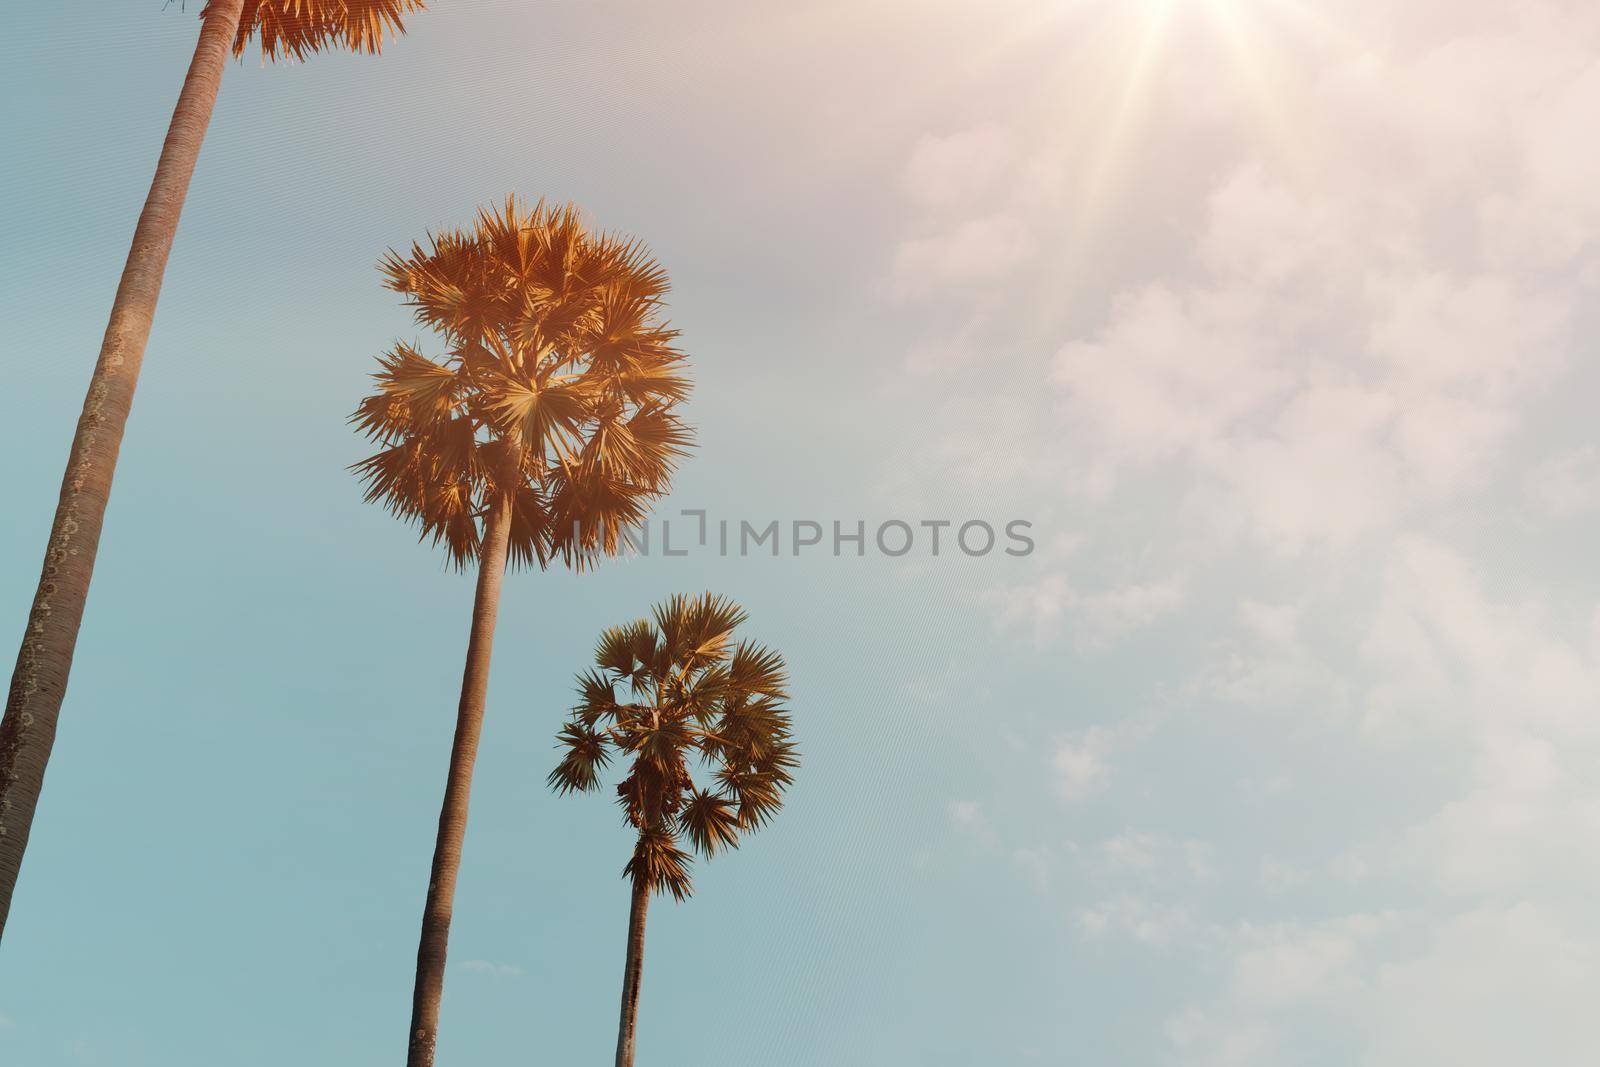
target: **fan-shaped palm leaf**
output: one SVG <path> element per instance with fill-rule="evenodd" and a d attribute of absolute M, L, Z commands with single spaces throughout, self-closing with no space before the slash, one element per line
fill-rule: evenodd
<path fill-rule="evenodd" d="M 636 834 L 633 854 L 623 872 L 633 883 L 617 1063 L 632 1064 L 645 920 L 650 895 L 665 891 L 681 901 L 690 894 L 690 855 L 678 846 L 680 836 L 704 858 L 738 846 L 742 836 L 765 825 L 780 807 L 798 760 L 785 704 L 785 667 L 776 652 L 748 643 L 734 644 L 733 634 L 747 616 L 732 600 L 708 593 L 698 596 L 678 595 L 655 607 L 650 618 L 605 630 L 594 649 L 595 668 L 578 676 L 579 701 L 557 739 L 563 755 L 547 780 L 558 793 L 592 790 L 609 754 L 625 760 L 628 770 L 616 788 L 617 799 Z M 708 788 L 696 785 L 690 763 L 715 768 Z M 625 683 L 636 703 L 619 704 L 616 691 Z"/>
<path fill-rule="evenodd" d="M 357 52 L 378 53 L 386 36 L 404 33 L 403 15 L 425 8 L 424 0 L 246 0 L 233 45 L 234 55 L 243 55 L 255 38 L 265 58 L 302 58 L 331 47 L 344 47 Z M 216 6 L 216 0 L 208 0 L 202 16 Z"/>
<path fill-rule="evenodd" d="M 421 539 L 444 547 L 453 565 L 479 565 L 472 637 L 419 957 L 413 1059 L 421 1033 L 430 1063 L 456 865 L 459 861 L 473 757 L 481 717 L 500 577 L 506 568 L 547 566 L 557 558 L 579 570 L 621 550 L 690 446 L 690 436 L 673 409 L 688 393 L 683 358 L 659 316 L 667 278 L 638 243 L 589 231 L 574 207 L 507 201 L 480 211 L 470 227 L 444 230 L 384 256 L 379 265 L 386 286 L 400 294 L 419 324 L 436 335 L 440 351 L 430 356 L 414 345 L 398 343 L 380 358 L 373 392 L 360 401 L 350 421 L 381 449 L 354 467 L 368 498 L 419 527 Z M 681 725 L 616 704 L 614 685 L 622 680 L 642 691 L 660 659 L 647 623 L 602 639 L 602 673 L 583 684 L 584 700 L 561 736 L 565 754 L 548 779 L 559 792 L 590 790 L 618 744 L 639 755 L 619 797 L 630 812 L 675 811 L 683 789 L 674 755 L 686 741 Z M 664 838 L 641 853 L 641 868 L 658 885 L 687 894 L 686 863 Z M 308 24 L 303 41 L 333 31 Z"/>

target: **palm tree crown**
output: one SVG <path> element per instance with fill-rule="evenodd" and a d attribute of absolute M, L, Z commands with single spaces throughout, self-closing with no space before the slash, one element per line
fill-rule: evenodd
<path fill-rule="evenodd" d="M 382 357 L 377 390 L 362 401 L 351 420 L 384 448 L 355 467 L 367 484 L 367 498 L 420 525 L 423 539 L 444 545 L 457 567 L 477 558 L 481 518 L 502 499 L 511 505 L 510 563 L 545 566 L 556 556 L 578 569 L 621 548 L 626 531 L 643 521 L 650 502 L 667 491 L 677 459 L 686 454 L 692 435 L 674 412 L 689 391 L 684 357 L 671 344 L 677 335 L 660 318 L 668 277 L 638 242 L 586 231 L 574 208 L 537 204 L 526 210 L 512 197 L 501 209 L 481 211 L 473 227 L 442 232 L 405 253 L 391 252 L 381 265 L 389 287 L 405 295 L 419 322 L 441 335 L 446 353 L 437 361 L 400 342 Z"/>
<path fill-rule="evenodd" d="M 258 39 L 264 59 L 271 60 L 286 56 L 299 60 L 331 46 L 374 54 L 380 52 L 385 33 L 404 33 L 403 15 L 426 8 L 424 0 L 245 0 L 232 47 L 235 56 L 241 56 L 248 50 L 252 36 Z M 209 14 L 217 0 L 208 0 L 201 17 Z"/>
<path fill-rule="evenodd" d="M 600 773 L 614 755 L 633 761 L 616 791 L 628 823 L 639 832 L 633 855 L 623 873 L 646 892 L 670 891 L 680 901 L 690 893 L 689 855 L 677 846 L 681 838 L 706 859 L 723 848 L 736 847 L 741 835 L 762 826 L 779 808 L 799 758 L 791 737 L 784 660 L 775 652 L 747 642 L 733 643 L 733 631 L 747 616 L 730 600 L 707 593 L 698 597 L 677 596 L 654 609 L 653 618 L 605 631 L 596 647 L 595 669 L 578 676 L 579 703 L 557 738 L 564 754 L 548 781 L 560 793 L 597 789 Z M 711 782 L 702 788 L 690 774 L 691 761 L 712 769 Z"/>

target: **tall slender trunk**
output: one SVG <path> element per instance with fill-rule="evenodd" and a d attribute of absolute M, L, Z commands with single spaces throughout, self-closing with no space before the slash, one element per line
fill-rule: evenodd
<path fill-rule="evenodd" d="M 633 884 L 619 1028 L 615 1067 L 634 1067 L 637 1016 L 649 891 L 642 879 L 635 878 Z"/>
<path fill-rule="evenodd" d="M 479 566 L 471 628 L 447 783 L 441 811 L 419 943 L 407 1067 L 432 1067 L 434 1057 L 453 903 L 468 812 L 472 776 L 482 726 L 489 669 L 502 580 L 506 568 L 512 512 L 509 497 L 497 502 L 486 521 L 479 553 Z"/>
<path fill-rule="evenodd" d="M 0 728 L 0 936 L 4 929 L 55 734 L 88 590 L 117 457 L 179 218 L 241 16 L 244 0 L 215 0 L 209 5 L 132 242 L 73 441 L 39 581 L 15 667 Z"/>

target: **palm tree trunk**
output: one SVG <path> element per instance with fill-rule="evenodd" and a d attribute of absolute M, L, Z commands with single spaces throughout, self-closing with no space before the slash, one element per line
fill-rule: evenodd
<path fill-rule="evenodd" d="M 4 929 L 56 730 L 92 572 L 112 478 L 176 228 L 240 19 L 244 0 L 213 0 L 208 8 L 128 255 L 73 441 L 39 581 L 12 678 L 0 732 L 0 935 Z"/>
<path fill-rule="evenodd" d="M 633 1067 L 635 1054 L 635 1038 L 649 891 L 643 880 L 635 878 L 633 883 L 618 1040 L 614 1067 Z"/>
<path fill-rule="evenodd" d="M 506 568 L 512 512 L 509 497 L 498 502 L 487 519 L 479 552 L 480 568 L 476 587 L 472 622 L 447 783 L 440 817 L 418 952 L 407 1067 L 432 1067 L 434 1057 L 454 894 L 468 812 L 472 776 L 482 726 L 489 669 L 502 580 Z"/>

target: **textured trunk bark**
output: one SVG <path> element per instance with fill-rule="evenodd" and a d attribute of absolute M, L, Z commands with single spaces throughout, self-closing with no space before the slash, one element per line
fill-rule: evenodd
<path fill-rule="evenodd" d="M 649 892 L 639 880 L 635 880 L 632 895 L 618 1039 L 615 1062 L 615 1067 L 634 1067 L 636 1027 Z"/>
<path fill-rule="evenodd" d="M 209 6 L 133 239 L 73 441 L 39 581 L 12 678 L 0 732 L 0 936 L 4 929 L 54 738 L 88 589 L 117 458 L 176 227 L 242 13 L 243 0 L 218 0 Z"/>
<path fill-rule="evenodd" d="M 468 812 L 472 775 L 480 737 L 499 597 L 506 567 L 512 508 L 508 499 L 498 503 L 485 522 L 471 628 L 458 711 L 458 716 L 419 943 L 407 1067 L 429 1067 L 433 1064 L 453 902 Z"/>

